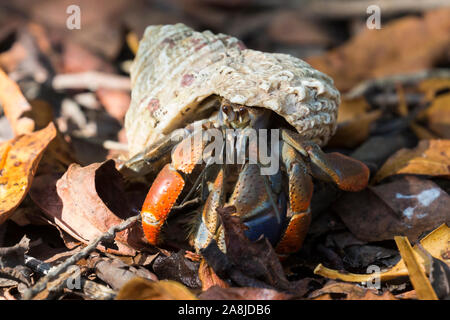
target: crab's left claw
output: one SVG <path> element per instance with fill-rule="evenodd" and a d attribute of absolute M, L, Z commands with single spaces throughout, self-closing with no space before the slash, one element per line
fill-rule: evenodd
<path fill-rule="evenodd" d="M 347 191 L 359 191 L 365 188 L 368 184 L 370 172 L 367 166 L 361 162 L 339 153 L 325 153 L 315 144 L 305 148 L 308 153 L 312 163 L 311 168 L 313 172 L 313 175 L 323 180 L 332 180 L 341 189 Z"/>

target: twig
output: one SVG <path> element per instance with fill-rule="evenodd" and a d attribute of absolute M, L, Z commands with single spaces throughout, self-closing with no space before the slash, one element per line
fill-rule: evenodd
<path fill-rule="evenodd" d="M 125 90 L 130 90 L 131 86 L 129 77 L 99 72 L 91 71 L 86 72 L 69 74 L 61 74 L 57 75 L 53 78 L 52 85 L 55 90 L 70 89 L 87 89 L 94 91 L 100 88 L 114 89 Z"/>
<path fill-rule="evenodd" d="M 53 280 L 61 274 L 65 272 L 69 266 L 76 264 L 79 260 L 84 258 L 94 251 L 101 242 L 107 242 L 112 241 L 115 237 L 116 233 L 124 230 L 130 227 L 140 219 L 140 215 L 136 215 L 129 218 L 120 224 L 112 227 L 106 232 L 97 238 L 91 241 L 90 244 L 83 249 L 79 252 L 67 259 L 59 265 L 49 270 L 46 276 L 42 278 L 32 287 L 27 290 L 24 294 L 23 299 L 31 299 L 37 294 L 46 288 L 48 283 Z"/>
<path fill-rule="evenodd" d="M 29 244 L 30 240 L 25 236 L 20 240 L 20 242 L 15 245 L 11 247 L 4 247 L 0 248 L 0 257 L 9 255 L 13 254 L 19 256 L 23 255 L 29 248 Z"/>
<path fill-rule="evenodd" d="M 87 279 L 83 276 L 80 277 L 80 288 L 76 288 L 82 290 L 85 295 L 91 299 L 98 300 L 109 300 L 113 299 L 116 295 L 116 291 L 113 290 L 106 286 Z M 42 275 L 47 275 L 51 269 L 51 265 L 35 258 L 27 255 L 25 255 L 25 265 L 34 271 Z M 67 279 L 74 276 L 72 271 L 68 270 L 68 271 L 59 276 L 55 284 L 48 288 L 48 296 L 55 293 L 63 290 L 67 285 Z"/>

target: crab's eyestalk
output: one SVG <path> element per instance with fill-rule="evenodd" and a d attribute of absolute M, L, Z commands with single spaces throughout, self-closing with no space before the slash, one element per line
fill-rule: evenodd
<path fill-rule="evenodd" d="M 254 107 L 249 107 L 242 105 L 231 103 L 223 98 L 220 111 L 220 118 L 226 126 L 231 128 L 238 129 L 249 127 L 255 129 L 266 128 L 266 126 L 270 117 L 270 110 L 262 108 Z"/>
<path fill-rule="evenodd" d="M 221 107 L 221 117 L 223 120 L 224 124 L 228 127 L 236 129 L 241 128 L 247 127 L 250 123 L 250 119 L 248 111 L 246 107 L 241 105 L 229 103 L 227 100 L 223 100 Z"/>

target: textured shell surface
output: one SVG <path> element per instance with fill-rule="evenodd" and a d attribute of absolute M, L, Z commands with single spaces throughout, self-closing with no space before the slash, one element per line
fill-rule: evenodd
<path fill-rule="evenodd" d="M 336 129 L 337 112 L 340 96 L 331 78 L 315 69 L 302 60 L 286 54 L 268 53 L 247 49 L 239 39 L 223 34 L 214 34 L 210 31 L 198 32 L 182 24 L 151 26 L 147 27 L 131 69 L 132 93 L 131 105 L 126 115 L 125 122 L 130 156 L 134 155 L 176 128 L 187 125 L 184 120 L 187 114 L 195 112 L 197 106 L 206 98 L 212 95 L 224 97 L 233 103 L 270 109 L 279 114 L 303 136 L 322 145 L 326 143 Z"/>

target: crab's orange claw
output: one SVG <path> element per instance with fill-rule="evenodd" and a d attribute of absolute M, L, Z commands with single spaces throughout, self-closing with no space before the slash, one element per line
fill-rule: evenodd
<path fill-rule="evenodd" d="M 311 220 L 311 216 L 310 211 L 306 212 L 294 214 L 291 218 L 283 236 L 279 242 L 276 247 L 276 253 L 282 257 L 298 251 L 301 247 L 306 236 Z"/>
<path fill-rule="evenodd" d="M 144 233 L 147 239 L 152 245 L 157 245 L 161 228 L 165 221 L 171 209 L 184 187 L 185 182 L 180 174 L 175 170 L 171 168 L 170 164 L 167 164 L 158 175 L 154 181 L 147 195 L 141 210 L 142 222 Z"/>
<path fill-rule="evenodd" d="M 329 177 L 332 181 L 336 183 L 339 188 L 346 191 L 359 191 L 363 189 L 367 186 L 369 179 L 370 171 L 364 163 L 339 153 L 331 153 L 325 154 L 318 147 L 309 149 L 308 152 L 313 164 L 319 168 L 312 166 L 315 175 L 321 176 L 325 175 Z"/>

